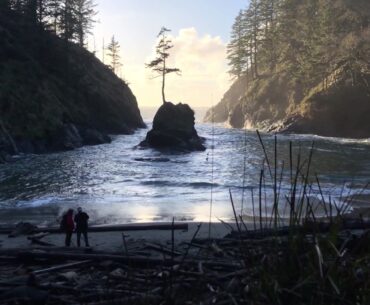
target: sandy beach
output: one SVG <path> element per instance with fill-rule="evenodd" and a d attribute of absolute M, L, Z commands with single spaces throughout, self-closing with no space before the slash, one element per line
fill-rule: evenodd
<path fill-rule="evenodd" d="M 123 244 L 122 233 L 125 233 L 127 243 L 137 242 L 140 243 L 148 242 L 164 244 L 170 243 L 171 237 L 171 230 L 148 230 L 146 231 L 112 232 L 89 232 L 89 238 L 90 246 L 96 250 L 109 251 L 123 251 Z M 9 237 L 3 233 L 0 237 L 0 244 L 2 249 L 26 248 L 34 246 L 30 242 L 25 235 L 12 238 L 7 238 Z M 175 243 L 178 244 L 182 242 L 190 241 L 200 223 L 188 223 L 189 227 L 188 231 L 175 230 Z M 221 238 L 228 234 L 230 231 L 226 226 L 220 223 L 211 223 L 211 234 L 212 238 Z M 59 247 L 64 246 L 64 240 L 65 236 L 62 232 L 57 234 L 51 234 L 43 238 L 42 241 L 47 242 Z M 208 238 L 209 223 L 202 223 L 201 227 L 197 235 L 197 238 Z M 72 238 L 72 244 L 71 248 L 76 247 L 76 234 L 74 234 Z M 80 243 L 84 245 L 83 238 Z M 45 232 L 47 232 L 47 228 L 45 228 Z"/>

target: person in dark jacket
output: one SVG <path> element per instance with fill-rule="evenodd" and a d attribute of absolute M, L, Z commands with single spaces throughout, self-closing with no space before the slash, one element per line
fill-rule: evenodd
<path fill-rule="evenodd" d="M 68 247 L 70 246 L 71 242 L 71 238 L 75 227 L 73 219 L 73 213 L 74 213 L 73 209 L 69 209 L 65 215 L 63 215 L 62 223 L 61 225 L 66 234 L 65 241 L 65 246 Z"/>
<path fill-rule="evenodd" d="M 89 217 L 87 213 L 83 212 L 81 207 L 78 208 L 78 212 L 75 216 L 74 220 L 76 224 L 77 240 L 77 246 L 80 247 L 80 242 L 81 234 L 83 234 L 86 247 L 89 247 L 88 234 L 87 235 L 88 225 L 88 221 Z"/>

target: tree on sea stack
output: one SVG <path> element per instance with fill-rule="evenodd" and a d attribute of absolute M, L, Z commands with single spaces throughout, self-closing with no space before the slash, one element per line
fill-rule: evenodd
<path fill-rule="evenodd" d="M 151 69 L 162 77 L 162 97 L 163 105 L 166 101 L 165 96 L 165 80 L 166 74 L 175 73 L 180 74 L 181 70 L 177 68 L 173 68 L 167 67 L 167 60 L 169 56 L 169 51 L 173 46 L 172 41 L 168 38 L 167 33 L 172 31 L 164 27 L 162 27 L 158 35 L 159 41 L 156 47 L 156 53 L 157 57 L 145 66 Z"/>
<path fill-rule="evenodd" d="M 153 120 L 152 129 L 147 134 L 145 140 L 140 143 L 140 146 L 144 148 L 148 147 L 160 150 L 166 150 L 186 152 L 197 151 L 203 151 L 207 148 L 203 145 L 204 139 L 198 136 L 195 126 L 195 121 L 194 112 L 189 105 L 181 103 L 176 104 L 176 105 L 171 102 L 166 102 L 160 106 Z"/>

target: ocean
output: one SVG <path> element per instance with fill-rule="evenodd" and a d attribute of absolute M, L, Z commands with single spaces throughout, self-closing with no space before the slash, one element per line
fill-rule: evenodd
<path fill-rule="evenodd" d="M 173 217 L 178 221 L 202 222 L 213 221 L 233 221 L 234 215 L 230 198 L 231 193 L 237 213 L 247 218 L 255 215 L 261 170 L 263 167 L 265 176 L 263 192 L 264 214 L 270 214 L 274 199 L 273 185 L 268 177 L 268 170 L 263 149 L 255 131 L 228 128 L 220 124 L 200 123 L 206 109 L 198 109 L 196 113 L 197 122 L 196 127 L 200 136 L 205 137 L 207 150 L 203 152 L 183 153 L 163 153 L 150 149 L 143 150 L 136 146 L 144 139 L 148 129 L 138 130 L 135 134 L 114 136 L 111 144 L 84 147 L 71 151 L 41 155 L 19 155 L 14 163 L 0 165 L 0 225 L 7 225 L 23 221 L 27 221 L 40 225 L 55 225 L 59 216 L 67 209 L 80 206 L 89 213 L 92 224 L 110 224 L 140 222 L 154 222 L 171 221 Z M 281 217 L 286 214 L 286 196 L 290 193 L 289 143 L 292 143 L 295 164 L 300 149 L 302 162 L 308 158 L 312 141 L 314 148 L 309 175 L 309 197 L 319 200 L 335 201 L 338 207 L 349 195 L 357 193 L 370 193 L 364 188 L 370 180 L 370 139 L 361 140 L 323 137 L 312 135 L 277 135 L 278 188 L 281 205 Z M 273 134 L 261 134 L 271 166 L 274 161 L 275 140 Z M 154 114 L 154 109 L 143 109 L 142 114 L 149 128 Z M 316 174 L 320 182 L 320 189 L 316 181 Z M 252 201 L 252 189 L 254 196 Z"/>

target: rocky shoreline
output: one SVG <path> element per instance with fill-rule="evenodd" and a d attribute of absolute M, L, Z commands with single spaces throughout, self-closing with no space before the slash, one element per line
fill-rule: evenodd
<path fill-rule="evenodd" d="M 314 134 L 322 136 L 362 139 L 370 137 L 370 123 L 368 116 L 370 109 L 368 84 L 370 80 L 370 72 L 358 73 L 358 83 L 353 84 L 346 65 L 330 74 L 325 81 L 319 82 L 304 93 L 298 84 L 293 84 L 289 77 L 282 73 L 272 76 L 261 77 L 251 80 L 242 77 L 233 84 L 219 103 L 208 111 L 204 118 L 204 122 L 223 122 L 234 128 L 258 129 L 262 131 L 294 134 Z M 251 84 L 246 86 L 247 80 Z"/>
<path fill-rule="evenodd" d="M 57 131 L 54 135 L 46 139 L 39 139 L 35 140 L 27 139 L 10 139 L 8 135 L 2 137 L 0 132 L 0 164 L 10 162 L 13 160 L 12 155 L 16 155 L 20 153 L 24 153 L 39 154 L 71 150 L 84 146 L 105 144 L 111 142 L 111 137 L 107 134 L 99 131 L 95 129 L 78 126 L 71 124 L 64 124 L 61 129 Z"/>
<path fill-rule="evenodd" d="M 93 145 L 111 142 L 109 134 L 130 134 L 136 129 L 146 127 L 141 116 L 136 98 L 126 82 L 119 78 L 108 66 L 103 63 L 92 53 L 80 46 L 72 42 L 67 42 L 50 32 L 42 29 L 32 30 L 34 25 L 30 23 L 20 15 L 13 11 L 5 12 L 0 9 L 0 43 L 1 47 L 0 92 L 0 163 L 11 161 L 11 156 L 20 153 L 44 153 L 74 149 L 86 145 Z"/>

